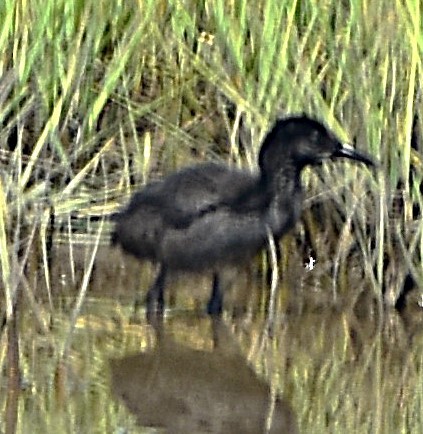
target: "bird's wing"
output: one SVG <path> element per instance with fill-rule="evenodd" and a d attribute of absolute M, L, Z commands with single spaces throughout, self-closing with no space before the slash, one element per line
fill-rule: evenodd
<path fill-rule="evenodd" d="M 194 219 L 207 213 L 214 212 L 218 207 L 229 206 L 257 183 L 254 175 L 244 171 L 236 170 L 217 164 L 209 163 L 190 167 L 170 175 L 161 181 L 149 184 L 141 191 L 135 195 L 127 208 L 127 212 L 144 207 L 154 208 L 167 225 L 177 228 L 188 227 Z"/>

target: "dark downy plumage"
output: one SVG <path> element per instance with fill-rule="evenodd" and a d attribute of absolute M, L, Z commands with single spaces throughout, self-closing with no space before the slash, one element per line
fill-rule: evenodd
<path fill-rule="evenodd" d="M 267 243 L 267 232 L 269 228 L 275 238 L 279 239 L 294 226 L 300 216 L 302 204 L 301 172 L 305 166 L 318 164 L 328 158 L 345 157 L 371 165 L 375 164 L 370 157 L 342 144 L 322 123 L 304 116 L 279 119 L 264 139 L 259 155 L 259 173 L 255 174 L 219 164 L 209 163 L 188 167 L 172 174 L 160 181 L 148 184 L 133 196 L 127 208 L 117 215 L 111 243 L 120 245 L 124 251 L 140 259 L 144 259 L 159 264 L 158 274 L 147 294 L 147 313 L 162 312 L 164 307 L 164 289 L 168 271 L 190 271 L 199 272 L 209 270 L 214 272 L 214 281 L 208 308 L 209 314 L 220 314 L 222 309 L 222 296 L 219 286 L 218 270 L 224 265 L 237 265 L 252 259 Z"/>

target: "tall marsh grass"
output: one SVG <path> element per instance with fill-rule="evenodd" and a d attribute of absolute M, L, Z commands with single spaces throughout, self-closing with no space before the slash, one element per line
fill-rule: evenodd
<path fill-rule="evenodd" d="M 87 333 L 79 321 L 99 245 L 108 242 L 107 218 L 137 187 L 177 168 L 197 161 L 216 160 L 254 169 L 261 139 L 275 117 L 303 111 L 326 122 L 341 138 L 374 155 L 381 163 L 375 173 L 356 164 L 330 164 L 304 174 L 308 195 L 302 224 L 283 244 L 284 249 L 296 249 L 295 255 L 283 255 L 282 272 L 308 248 L 317 256 L 317 265 L 329 262 L 328 273 L 334 284 L 328 298 L 337 300 L 348 293 L 357 303 L 363 294 L 370 294 L 378 309 L 398 303 L 406 281 L 418 286 L 423 282 L 422 189 L 422 58 L 423 46 L 422 3 L 414 0 L 392 1 L 279 0 L 205 0 L 1 0 L 0 7 L 0 219 L 1 308 L 0 367 L 10 354 L 24 354 L 19 364 L 31 382 L 20 406 L 0 393 L 0 408 L 15 404 L 6 423 L 8 432 L 34 430 L 34 420 L 44 431 L 65 432 L 98 427 L 99 432 L 122 430 L 129 422 L 122 408 L 108 402 L 108 391 L 104 384 L 104 354 L 121 346 L 121 354 L 140 349 L 148 333 L 132 326 L 119 330 L 123 310 L 103 300 L 99 307 L 105 324 L 99 333 Z M 282 330 L 269 344 L 276 369 L 275 384 L 289 394 L 305 429 L 386 432 L 410 432 L 421 426 L 421 389 L 414 387 L 421 376 L 420 334 L 411 340 L 399 339 L 387 348 L 383 340 L 390 332 L 375 333 L 369 345 L 359 320 L 342 318 L 331 327 L 334 314 L 308 323 L 294 315 L 290 319 L 292 333 Z M 67 241 L 72 271 L 71 278 L 80 295 L 68 307 L 55 300 L 51 288 L 60 278 L 49 267 L 53 230 L 56 242 Z M 16 325 L 16 300 L 22 300 L 19 339 L 7 338 L 4 325 Z M 89 244 L 80 280 L 73 254 L 76 244 Z M 39 294 L 31 276 L 40 272 L 47 293 Z M 253 338 L 261 333 L 251 327 L 250 355 L 258 347 Z M 41 373 L 41 381 L 30 378 L 33 371 Z M 91 384 L 93 371 L 100 387 Z M 10 362 L 8 372 L 20 372 Z M 51 372 L 56 372 L 54 388 L 51 383 Z M 334 341 L 341 350 L 334 355 Z"/>
<path fill-rule="evenodd" d="M 50 208 L 54 211 L 55 226 L 72 232 L 74 224 L 87 230 L 91 218 L 112 214 L 134 189 L 151 179 L 194 161 L 221 160 L 238 165 L 254 167 L 260 141 L 273 119 L 286 113 L 304 112 L 324 120 L 342 139 L 351 141 L 380 160 L 380 169 L 374 173 L 354 165 L 325 166 L 319 171 L 305 174 L 309 195 L 301 233 L 310 233 L 317 256 L 334 260 L 333 275 L 336 279 L 350 269 L 363 274 L 366 288 L 372 288 L 379 303 L 384 291 L 390 304 L 396 303 L 408 274 L 418 286 L 422 280 L 423 241 L 421 212 L 422 200 L 421 86 L 423 33 L 420 2 L 321 1 L 304 3 L 293 0 L 251 2 L 218 0 L 199 2 L 191 0 L 74 1 L 6 0 L 0 3 L 0 236 L 2 277 L 7 313 L 11 308 L 11 262 L 23 261 L 19 248 L 36 225 L 46 260 L 45 240 Z M 83 240 L 95 240 L 97 226 Z M 334 285 L 334 298 L 343 287 Z"/>

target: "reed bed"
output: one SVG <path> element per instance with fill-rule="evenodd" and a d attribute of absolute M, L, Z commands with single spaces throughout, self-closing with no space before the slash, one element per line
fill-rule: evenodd
<path fill-rule="evenodd" d="M 422 11 L 420 2 L 321 1 L 304 3 L 294 0 L 249 2 L 245 0 L 230 1 L 156 0 L 121 1 L 7 0 L 0 3 L 0 238 L 2 343 L 7 340 L 5 325 L 16 321 L 17 312 L 30 308 L 34 323 L 48 336 L 50 319 L 63 313 L 53 301 L 51 267 L 53 243 L 66 242 L 72 259 L 72 246 L 83 243 L 89 247 L 73 308 L 68 332 L 55 356 L 60 361 L 70 350 L 69 341 L 84 302 L 98 247 L 108 243 L 109 217 L 139 186 L 192 162 L 216 160 L 254 170 L 261 139 L 275 117 L 304 112 L 325 121 L 341 138 L 372 154 L 381 164 L 375 173 L 354 164 L 328 165 L 305 174 L 308 195 L 301 225 L 283 243 L 284 250 L 295 251 L 293 258 L 313 255 L 331 278 L 328 298 L 335 302 L 347 299 L 356 304 L 367 293 L 377 312 L 382 313 L 386 306 L 399 306 L 405 293 L 412 292 L 411 305 L 422 304 L 423 259 L 422 212 L 423 169 L 422 152 Z M 0 345 L 1 367 L 7 357 L 6 346 Z M 286 258 L 280 268 L 283 274 L 290 264 Z M 36 275 L 43 285 L 33 283 Z"/>

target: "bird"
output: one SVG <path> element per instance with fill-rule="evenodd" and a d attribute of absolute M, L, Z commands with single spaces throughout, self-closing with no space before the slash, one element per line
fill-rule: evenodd
<path fill-rule="evenodd" d="M 214 162 L 201 163 L 183 168 L 159 180 L 148 183 L 130 199 L 129 204 L 114 216 L 114 227 L 111 237 L 111 243 L 139 260 L 147 260 L 157 265 L 157 274 L 146 295 L 147 315 L 164 313 L 164 293 L 169 274 L 177 272 L 213 273 L 213 282 L 207 309 L 209 315 L 221 315 L 223 307 L 223 297 L 219 276 L 220 271 L 227 266 L 239 266 L 252 260 L 257 253 L 267 246 L 269 233 L 278 241 L 293 228 L 300 217 L 303 199 L 301 173 L 306 166 L 319 165 L 325 160 L 345 157 L 372 166 L 378 165 L 369 155 L 341 142 L 333 132 L 320 121 L 305 115 L 294 115 L 277 119 L 262 142 L 258 157 L 258 169 L 257 173 Z"/>

